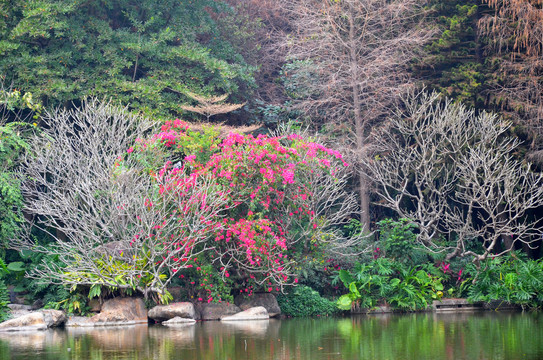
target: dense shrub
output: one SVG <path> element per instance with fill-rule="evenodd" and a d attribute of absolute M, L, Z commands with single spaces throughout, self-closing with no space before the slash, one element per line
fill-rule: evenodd
<path fill-rule="evenodd" d="M 499 257 L 486 260 L 481 266 L 479 271 L 473 267 L 469 270 L 476 278 L 468 291 L 470 301 L 482 301 L 486 302 L 495 301 L 501 301 L 510 304 L 516 304 L 520 305 L 524 308 L 541 308 L 543 301 L 543 261 L 539 260 L 531 260 L 523 258 L 519 252 L 505 257 Z"/>
<path fill-rule="evenodd" d="M 277 297 L 277 300 L 283 314 L 288 316 L 299 317 L 322 315 L 331 315 L 338 312 L 338 309 L 334 301 L 329 300 L 320 296 L 318 292 L 307 286 L 301 285 L 293 289 L 287 294 L 282 294 Z"/>
<path fill-rule="evenodd" d="M 346 164 L 340 153 L 299 135 L 289 135 L 274 137 L 244 135 L 230 132 L 222 141 L 212 129 L 196 132 L 190 130 L 187 123 L 178 120 L 166 122 L 161 131 L 147 139 L 140 139 L 133 148 L 129 149 L 126 157 L 137 157 L 150 170 L 159 187 L 159 194 L 184 193 L 186 186 L 196 179 L 205 179 L 216 186 L 215 196 L 225 199 L 224 211 L 206 219 L 205 225 L 216 230 L 207 243 L 189 247 L 185 255 L 178 256 L 178 265 L 170 266 L 170 271 L 177 271 L 177 283 L 190 290 L 190 295 L 199 300 L 210 301 L 231 300 L 231 291 L 250 294 L 254 291 L 281 291 L 281 287 L 298 282 L 295 264 L 303 259 L 318 257 L 324 263 L 327 251 L 348 244 L 341 230 L 355 203 L 343 188 L 346 181 Z M 171 203 L 172 215 L 187 211 Z M 152 203 L 162 201 L 159 195 Z M 191 241 L 189 237 L 175 241 Z M 199 256 L 188 256 L 195 252 Z M 201 198 L 203 207 L 206 200 Z M 159 166 L 160 171 L 153 172 Z"/>
<path fill-rule="evenodd" d="M 443 287 L 439 274 L 439 270 L 431 265 L 422 265 L 411 267 L 407 267 L 393 260 L 381 256 L 368 263 L 359 265 L 351 272 L 344 270 L 339 271 L 339 277 L 349 292 L 338 299 L 338 307 L 343 310 L 349 310 L 353 308 L 373 308 L 378 305 L 387 303 L 394 308 L 409 311 L 426 309 L 432 300 L 441 298 Z"/>
<path fill-rule="evenodd" d="M 188 124 L 180 120 L 166 122 L 157 132 L 147 135 L 144 124 L 134 127 L 138 120 L 119 109 L 91 100 L 79 109 L 54 111 L 46 115 L 48 127 L 43 129 L 44 135 L 32 138 L 31 149 L 37 156 L 26 158 L 23 188 L 29 212 L 39 220 L 36 224 L 54 237 L 52 244 L 40 244 L 29 234 L 17 244 L 19 248 L 40 252 L 61 262 L 42 261 L 43 267 L 35 267 L 31 274 L 41 281 L 69 285 L 71 290 L 82 289 L 91 297 L 113 291 L 118 295 L 138 292 L 163 303 L 171 300 L 167 286 L 180 285 L 189 297 L 201 301 L 214 302 L 229 301 L 240 292 L 250 295 L 255 291 L 281 292 L 283 288 L 298 283 L 296 263 L 303 258 L 314 258 L 324 262 L 334 254 L 354 254 L 362 235 L 347 237 L 343 229 L 357 205 L 355 195 L 344 190 L 351 171 L 340 153 L 324 146 L 313 139 L 294 134 L 267 137 L 231 133 L 223 137 L 211 128 L 199 132 L 190 130 Z M 66 185 L 73 191 L 65 192 Z"/>
<path fill-rule="evenodd" d="M 7 320 L 9 317 L 9 312 L 10 310 L 8 306 L 6 306 L 10 303 L 9 300 L 9 295 L 8 290 L 3 280 L 0 280 L 0 322 Z"/>
<path fill-rule="evenodd" d="M 4 275 L 9 273 L 9 272 L 3 260 L 0 257 L 0 322 L 4 321 L 8 319 L 10 315 L 10 310 L 7 305 L 10 303 L 9 294 L 8 290 L 4 281 L 3 280 Z"/>
<path fill-rule="evenodd" d="M 417 226 L 408 219 L 403 218 L 396 221 L 391 219 L 386 219 L 382 220 L 377 223 L 379 235 L 379 241 L 380 247 L 377 253 L 381 254 L 398 262 L 410 267 L 430 261 L 429 253 L 417 243 L 416 234 Z"/>

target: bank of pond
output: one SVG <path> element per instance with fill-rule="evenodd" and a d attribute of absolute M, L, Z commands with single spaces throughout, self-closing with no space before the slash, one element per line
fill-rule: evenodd
<path fill-rule="evenodd" d="M 88 328 L 78 327 L 41 331 L 10 333 L 0 333 L 0 359 L 228 359 L 456 359 L 543 359 L 543 347 L 542 314 L 532 312 L 509 312 L 481 311 L 475 312 L 354 315 L 346 317 L 320 317 L 227 322 L 217 321 L 205 321 L 172 327 L 145 324 L 118 327 Z"/>

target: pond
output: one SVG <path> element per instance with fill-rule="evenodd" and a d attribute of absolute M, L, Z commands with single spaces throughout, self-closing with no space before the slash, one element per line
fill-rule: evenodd
<path fill-rule="evenodd" d="M 106 329 L 62 329 L 28 333 L 0 333 L 0 359 L 173 359 L 311 359 L 381 359 L 385 360 L 420 359 L 543 359 L 543 315 L 536 313 L 508 313 L 482 312 L 473 314 L 452 314 L 364 315 L 341 318 L 288 319 L 251 322 L 204 322 L 173 328 L 167 328 L 160 325 L 110 328 Z"/>

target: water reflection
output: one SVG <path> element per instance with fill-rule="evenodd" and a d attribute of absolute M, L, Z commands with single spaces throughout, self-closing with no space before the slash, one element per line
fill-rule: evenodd
<path fill-rule="evenodd" d="M 226 329 L 230 328 L 232 333 L 239 333 L 243 334 L 247 336 L 251 336 L 264 338 L 270 335 L 268 333 L 270 322 L 269 320 L 260 320 L 258 321 L 231 321 L 223 324 L 222 326 Z M 272 320 L 272 322 L 277 323 L 277 320 Z"/>
<path fill-rule="evenodd" d="M 0 332 L 0 343 L 9 345 L 10 349 L 17 351 L 41 351 L 51 346 L 62 346 L 62 344 L 66 342 L 67 334 L 64 330 L 52 330 L 49 331 L 15 332 Z"/>
<path fill-rule="evenodd" d="M 154 326 L 149 328 L 149 339 L 154 342 L 158 344 L 162 342 L 166 339 L 169 341 L 179 345 L 180 346 L 189 347 L 193 344 L 195 340 L 196 324 L 187 325 L 166 327 L 160 326 Z"/>
<path fill-rule="evenodd" d="M 91 343 L 93 347 L 99 348 L 107 351 L 112 350 L 128 351 L 144 349 L 147 345 L 149 334 L 149 329 L 147 325 L 138 324 L 131 326 L 109 327 L 91 329 L 80 327 L 72 327 L 66 329 L 67 336 L 75 341 L 83 341 Z"/>
<path fill-rule="evenodd" d="M 482 312 L 475 314 L 429 314 L 360 316 L 345 318 L 321 318 L 276 320 L 248 322 L 208 322 L 172 327 L 138 325 L 130 327 L 101 329 L 73 328 L 65 330 L 25 333 L 0 333 L 0 359 L 154 359 L 158 360 L 175 359 L 366 359 L 543 359 L 543 340 L 542 315 L 536 314 Z"/>

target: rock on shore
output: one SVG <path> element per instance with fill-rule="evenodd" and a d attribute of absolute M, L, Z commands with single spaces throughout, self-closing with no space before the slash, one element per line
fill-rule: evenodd
<path fill-rule="evenodd" d="M 188 319 L 195 319 L 195 309 L 193 304 L 189 302 L 178 302 L 167 305 L 159 305 L 152 308 L 148 313 L 148 317 L 152 319 L 160 322 L 172 319 L 176 317 Z"/>
<path fill-rule="evenodd" d="M 265 320 L 269 319 L 269 315 L 266 309 L 260 305 L 256 307 L 250 308 L 246 310 L 233 315 L 221 317 L 221 321 L 239 321 L 244 320 L 242 321 L 253 320 Z"/>
<path fill-rule="evenodd" d="M 66 320 L 66 316 L 63 311 L 55 310 L 40 310 L 19 316 L 13 319 L 0 323 L 0 331 L 27 331 L 44 330 L 62 325 Z"/>

